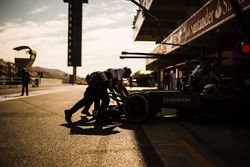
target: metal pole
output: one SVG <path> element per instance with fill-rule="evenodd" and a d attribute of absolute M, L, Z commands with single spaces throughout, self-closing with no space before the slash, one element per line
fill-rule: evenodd
<path fill-rule="evenodd" d="M 165 42 L 163 42 L 159 44 L 171 45 L 176 46 L 191 48 L 195 48 L 198 49 L 201 47 L 189 45 L 185 44 L 184 45 L 182 44 L 171 43 Z"/>
<path fill-rule="evenodd" d="M 69 3 L 68 10 L 68 66 L 72 66 L 73 67 L 72 84 L 75 84 L 76 82 L 76 76 L 77 66 L 81 66 L 81 58 L 82 54 L 81 50 L 82 34 L 82 3 L 88 3 L 88 0 L 62 0 L 66 3 Z"/>
<path fill-rule="evenodd" d="M 73 86 L 76 82 L 76 76 L 77 66 L 73 66 L 73 82 L 72 80 L 73 84 L 72 82 Z"/>
<path fill-rule="evenodd" d="M 147 14 L 154 19 L 159 22 L 160 22 L 160 19 L 152 14 L 151 12 L 139 3 L 134 0 L 128 0 L 130 1 L 136 5 L 143 10 L 143 12 Z"/>

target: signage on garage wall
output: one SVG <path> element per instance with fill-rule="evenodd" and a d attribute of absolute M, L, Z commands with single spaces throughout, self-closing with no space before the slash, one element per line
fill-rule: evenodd
<path fill-rule="evenodd" d="M 163 40 L 163 44 L 164 43 L 185 44 L 191 41 L 205 33 L 215 28 L 229 20 L 235 16 L 234 10 L 233 9 L 229 0 L 210 0 L 201 8 L 187 20 L 172 33 L 166 38 Z M 160 45 L 159 44 L 158 49 L 154 50 L 159 53 L 168 53 L 178 48 L 179 46 L 170 45 L 166 45 L 162 44 L 164 45 Z M 237 1 L 244 11 L 250 9 L 250 1 L 248 0 L 237 0 Z"/>

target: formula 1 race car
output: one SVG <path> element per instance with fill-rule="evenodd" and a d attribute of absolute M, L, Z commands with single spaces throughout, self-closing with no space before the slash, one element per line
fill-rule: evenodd
<path fill-rule="evenodd" d="M 206 113 L 207 114 L 224 114 L 225 116 L 241 114 L 246 114 L 250 115 L 247 111 L 250 103 L 250 95 L 247 90 L 235 87 L 225 87 L 208 84 L 204 88 L 202 92 L 186 91 L 187 92 L 179 91 L 161 91 L 157 90 L 153 91 L 144 91 L 132 94 L 128 96 L 123 105 L 123 111 L 126 117 L 129 121 L 136 122 L 142 122 L 147 120 L 155 116 L 159 112 L 161 108 L 172 108 L 177 110 L 178 115 L 187 115 L 194 114 L 198 115 Z M 235 88 L 237 90 L 231 90 Z"/>
<path fill-rule="evenodd" d="M 118 118 L 125 115 L 126 119 L 132 122 L 144 122 L 152 118 L 164 108 L 176 109 L 177 115 L 182 116 L 196 115 L 197 116 L 207 114 L 218 114 L 226 116 L 249 115 L 248 109 L 250 102 L 249 84 L 248 83 L 250 80 L 250 76 L 248 77 L 244 76 L 239 78 L 227 78 L 221 80 L 220 84 L 208 84 L 204 86 L 203 91 L 177 91 L 155 90 L 149 90 L 139 91 L 131 94 L 123 101 L 118 94 L 112 93 L 109 94 L 111 98 L 117 102 L 117 105 L 113 105 L 109 106 L 108 111 L 110 117 Z M 240 83 L 238 86 L 234 84 L 235 82 Z"/>
<path fill-rule="evenodd" d="M 140 92 L 132 94 L 124 101 L 123 108 L 126 117 L 129 121 L 136 122 L 142 122 L 149 119 L 154 116 L 159 112 L 161 108 L 174 108 L 181 112 L 181 111 L 186 110 L 186 111 L 193 110 L 191 111 L 198 110 L 200 107 L 200 95 L 197 93 L 191 93 L 176 91 L 160 91 L 154 90 L 156 91 L 148 91 Z"/>

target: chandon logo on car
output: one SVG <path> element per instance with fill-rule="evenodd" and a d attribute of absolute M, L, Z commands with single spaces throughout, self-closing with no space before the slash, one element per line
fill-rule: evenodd
<path fill-rule="evenodd" d="M 166 103 L 187 103 L 191 102 L 191 98 L 187 98 L 183 97 L 184 98 L 163 98 L 163 102 Z"/>

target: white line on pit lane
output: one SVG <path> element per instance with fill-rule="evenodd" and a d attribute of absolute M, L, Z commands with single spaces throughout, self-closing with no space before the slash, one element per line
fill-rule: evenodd
<path fill-rule="evenodd" d="M 29 96 L 26 96 L 24 93 L 24 96 L 20 96 L 20 93 L 14 93 L 2 95 L 0 95 L 0 101 L 5 101 L 17 99 L 21 98 L 25 98 L 35 96 L 47 94 L 51 93 L 55 93 L 57 92 L 70 90 L 75 89 L 83 88 L 83 86 L 65 86 L 61 87 L 54 87 L 47 90 L 31 91 L 29 92 Z"/>
<path fill-rule="evenodd" d="M 5 101 L 17 99 L 21 98 L 25 98 L 35 96 L 46 94 L 58 92 L 63 90 L 42 90 L 40 91 L 31 91 L 29 92 L 29 96 L 26 96 L 25 94 L 22 96 L 20 96 L 20 93 L 15 93 L 11 94 L 3 95 L 0 96 L 0 101 Z"/>

